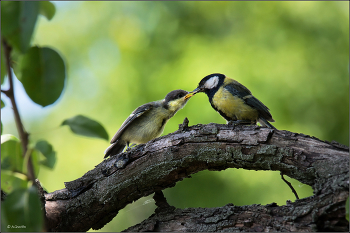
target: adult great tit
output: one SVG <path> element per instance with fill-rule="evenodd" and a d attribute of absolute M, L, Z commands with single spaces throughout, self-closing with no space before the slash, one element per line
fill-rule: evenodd
<path fill-rule="evenodd" d="M 145 143 L 161 135 L 168 120 L 175 115 L 177 111 L 184 107 L 190 97 L 184 98 L 190 92 L 178 89 L 180 90 L 175 90 L 168 93 L 163 100 L 156 101 L 144 104 L 134 110 L 131 114 L 123 123 L 117 132 L 111 140 L 111 145 L 106 149 L 104 158 L 109 157 L 107 156 L 118 154 L 122 152 L 126 145 L 129 149 L 129 143 L 137 143 L 135 144 Z"/>
<path fill-rule="evenodd" d="M 252 95 L 251 91 L 235 80 L 229 78 L 222 74 L 214 73 L 203 78 L 196 89 L 185 96 L 185 98 L 188 98 L 199 92 L 204 92 L 208 96 L 211 106 L 224 118 L 230 123 L 239 124 L 254 124 L 259 123 L 270 128 L 277 129 L 268 122 L 274 122 L 268 108 L 265 105 Z"/>

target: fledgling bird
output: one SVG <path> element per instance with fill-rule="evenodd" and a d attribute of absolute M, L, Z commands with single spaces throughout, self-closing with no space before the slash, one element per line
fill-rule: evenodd
<path fill-rule="evenodd" d="M 196 89 L 188 94 L 184 98 L 188 98 L 199 92 L 204 92 L 208 96 L 211 106 L 224 118 L 230 123 L 239 124 L 254 124 L 259 123 L 270 128 L 277 129 L 268 122 L 274 122 L 274 121 L 267 107 L 263 103 L 253 96 L 249 89 L 244 86 L 235 80 L 229 78 L 222 74 L 214 73 L 203 78 Z"/>
<path fill-rule="evenodd" d="M 145 143 L 161 135 L 168 120 L 175 115 L 177 111 L 184 107 L 190 97 L 184 98 L 190 92 L 178 89 L 180 90 L 175 90 L 168 93 L 163 100 L 156 101 L 144 104 L 133 111 L 130 115 L 123 123 L 117 132 L 111 140 L 111 145 L 106 149 L 104 158 L 109 157 L 107 156 L 118 154 L 122 152 L 126 145 L 129 149 L 129 143 L 137 143 L 135 144 Z"/>

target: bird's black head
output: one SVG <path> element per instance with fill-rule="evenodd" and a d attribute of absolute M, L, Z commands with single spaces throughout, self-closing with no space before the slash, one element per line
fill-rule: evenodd
<path fill-rule="evenodd" d="M 190 96 L 186 98 L 185 97 L 189 92 L 180 89 L 169 92 L 167 95 L 166 95 L 163 101 L 163 104 L 164 108 L 169 109 L 175 112 L 182 108 L 186 104 L 188 100 L 191 96 Z"/>
<path fill-rule="evenodd" d="M 211 93 L 215 93 L 224 82 L 225 78 L 225 75 L 218 73 L 213 73 L 215 74 L 211 74 L 203 78 L 199 83 L 197 88 L 193 91 L 190 93 L 193 95 L 199 92 L 204 92 L 208 95 Z"/>
<path fill-rule="evenodd" d="M 216 88 L 221 85 L 224 81 L 225 77 L 225 75 L 218 73 L 213 73 L 215 74 L 211 74 L 203 78 L 200 82 L 197 88 L 204 89 L 202 90 L 208 89 L 212 89 Z"/>
<path fill-rule="evenodd" d="M 166 95 L 164 101 L 165 99 L 165 103 L 167 103 L 173 100 L 179 99 L 185 96 L 188 92 L 184 90 L 178 89 L 179 90 L 175 90 L 170 92 Z"/>

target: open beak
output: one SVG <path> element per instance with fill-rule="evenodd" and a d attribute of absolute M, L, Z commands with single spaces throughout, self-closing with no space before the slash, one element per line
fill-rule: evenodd
<path fill-rule="evenodd" d="M 187 99 L 191 97 L 197 93 L 203 91 L 199 88 L 197 88 L 191 92 L 188 93 L 185 97 L 185 99 Z"/>

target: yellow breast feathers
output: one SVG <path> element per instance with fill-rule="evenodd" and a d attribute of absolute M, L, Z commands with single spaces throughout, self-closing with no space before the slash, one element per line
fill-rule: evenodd
<path fill-rule="evenodd" d="M 237 96 L 232 95 L 229 91 L 224 88 L 220 88 L 215 94 L 212 99 L 212 103 L 219 112 L 221 111 L 225 116 L 226 114 L 226 120 L 245 120 L 256 121 L 258 118 L 258 111 L 249 106 L 250 105 L 245 104 L 244 100 L 240 98 Z"/>

